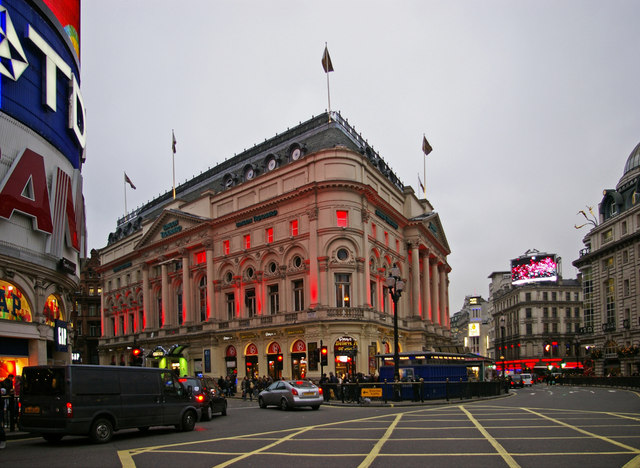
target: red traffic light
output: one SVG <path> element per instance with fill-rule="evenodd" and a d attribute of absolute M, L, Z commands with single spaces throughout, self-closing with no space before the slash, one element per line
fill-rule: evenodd
<path fill-rule="evenodd" d="M 283 357 L 282 355 L 278 355 L 277 360 L 279 361 L 283 361 Z"/>
<path fill-rule="evenodd" d="M 142 354 L 142 350 L 139 348 L 134 348 L 132 351 L 132 355 L 135 357 L 137 357 L 141 355 Z"/>

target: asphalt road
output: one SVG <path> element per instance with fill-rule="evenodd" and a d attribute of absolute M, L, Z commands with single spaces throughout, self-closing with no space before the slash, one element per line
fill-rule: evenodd
<path fill-rule="evenodd" d="M 514 390 L 509 397 L 468 403 L 453 402 L 443 405 L 380 407 L 323 406 L 319 411 L 300 409 L 284 412 L 274 408 L 259 409 L 256 402 L 230 400 L 228 417 L 217 416 L 212 421 L 199 423 L 193 432 L 179 433 L 167 428 L 153 429 L 144 434 L 135 430 L 118 432 L 110 444 L 94 445 L 87 438 L 67 437 L 53 446 L 40 438 L 10 440 L 7 449 L 0 452 L 0 466 L 17 467 L 122 467 L 129 468 L 186 467 L 323 467 L 330 464 L 337 467 L 503 467 L 640 467 L 640 393 L 621 390 L 538 385 L 531 388 Z"/>

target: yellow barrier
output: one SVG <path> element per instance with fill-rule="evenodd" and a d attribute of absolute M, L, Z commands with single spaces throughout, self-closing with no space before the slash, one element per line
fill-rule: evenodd
<path fill-rule="evenodd" d="M 361 388 L 361 397 L 380 398 L 382 397 L 382 388 Z"/>

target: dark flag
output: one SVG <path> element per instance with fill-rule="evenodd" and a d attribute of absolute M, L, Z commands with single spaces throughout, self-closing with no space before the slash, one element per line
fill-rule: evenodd
<path fill-rule="evenodd" d="M 426 157 L 432 150 L 432 148 L 428 141 L 427 142 L 426 136 L 423 136 L 422 150 Z"/>
<path fill-rule="evenodd" d="M 325 48 L 322 59 L 322 65 L 325 72 L 326 73 L 332 72 L 334 71 L 328 49 L 326 45 Z"/>

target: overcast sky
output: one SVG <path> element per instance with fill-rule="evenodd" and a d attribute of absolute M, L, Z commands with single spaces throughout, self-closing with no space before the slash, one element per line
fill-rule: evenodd
<path fill-rule="evenodd" d="M 631 150 L 640 142 L 640 27 L 640 0 L 436 1 L 268 1 L 116 0 L 82 2 L 81 36 L 82 91 L 87 112 L 87 160 L 83 169 L 89 248 L 102 248 L 125 210 L 123 170 L 138 188 L 126 190 L 127 206 L 130 211 L 172 188 L 171 131 L 177 138 L 176 185 L 327 109 L 327 84 L 320 60 L 327 41 L 335 72 L 330 74 L 331 110 L 339 110 L 389 164 L 403 182 L 419 191 L 417 173 L 423 178 L 422 133 L 433 146 L 426 168 L 427 197 L 441 218 L 450 247 L 450 313 L 460 310 L 466 295 L 488 296 L 488 274 L 509 269 L 509 261 L 531 248 L 562 256 L 564 278 L 576 278 L 577 272 L 573 265 L 587 231 L 573 228 L 585 220 L 576 214 L 589 205 L 596 211 L 604 188 L 615 188 Z"/>

